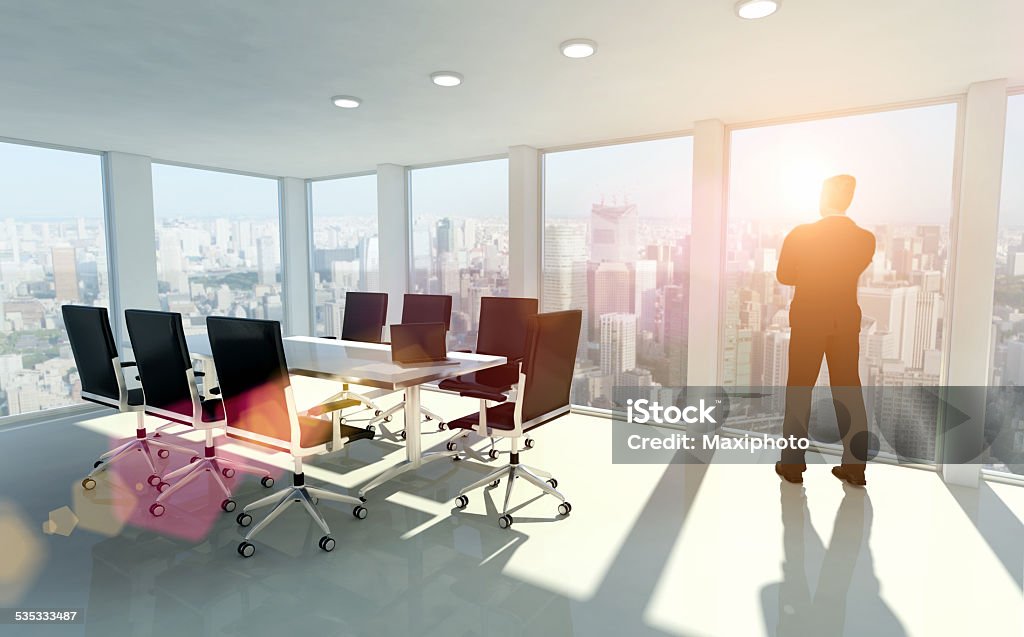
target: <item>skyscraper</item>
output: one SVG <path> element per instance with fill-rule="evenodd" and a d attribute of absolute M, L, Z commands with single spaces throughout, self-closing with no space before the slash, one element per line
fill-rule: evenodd
<path fill-rule="evenodd" d="M 76 302 L 80 301 L 79 294 L 76 253 L 75 248 L 70 246 L 56 246 L 51 249 L 55 294 L 58 302 Z"/>
<path fill-rule="evenodd" d="M 636 204 L 614 205 L 607 205 L 603 203 L 592 205 L 590 221 L 591 262 L 611 261 L 629 263 L 636 261 L 638 257 L 638 210 Z"/>
<path fill-rule="evenodd" d="M 636 316 L 628 313 L 603 314 L 600 318 L 600 345 L 601 373 L 612 378 L 614 383 L 619 383 L 623 372 L 634 369 L 636 365 Z"/>

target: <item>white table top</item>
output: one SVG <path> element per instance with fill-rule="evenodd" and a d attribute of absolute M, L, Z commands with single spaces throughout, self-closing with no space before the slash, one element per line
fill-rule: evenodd
<path fill-rule="evenodd" d="M 290 373 L 391 390 L 396 390 L 466 374 L 507 363 L 505 357 L 456 352 L 448 352 L 448 358 L 459 363 L 406 368 L 392 362 L 390 345 L 300 336 L 282 339 Z M 196 334 L 185 337 L 191 354 L 210 358 L 212 353 L 206 334 Z"/>

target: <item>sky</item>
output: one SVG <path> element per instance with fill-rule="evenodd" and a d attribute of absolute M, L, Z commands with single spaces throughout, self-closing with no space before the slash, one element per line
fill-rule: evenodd
<path fill-rule="evenodd" d="M 858 189 L 850 215 L 867 224 L 888 221 L 949 223 L 956 118 L 955 105 L 935 106 L 737 130 L 730 139 L 730 218 L 755 219 L 767 215 L 815 219 L 821 178 L 844 171 L 858 177 Z M 550 216 L 587 216 L 592 203 L 630 200 L 638 205 L 642 216 L 690 216 L 692 138 L 685 137 L 545 154 L 545 209 Z M 0 218 L 100 217 L 103 209 L 101 160 L 100 156 L 0 142 Z M 156 216 L 277 216 L 277 180 L 166 165 L 153 164 Z M 507 159 L 413 170 L 411 174 L 411 207 L 414 215 L 491 216 L 507 212 Z M 1024 94 L 1009 97 L 1000 225 L 1024 225 Z M 376 209 L 375 176 L 313 183 L 313 211 L 331 214 L 372 214 Z"/>

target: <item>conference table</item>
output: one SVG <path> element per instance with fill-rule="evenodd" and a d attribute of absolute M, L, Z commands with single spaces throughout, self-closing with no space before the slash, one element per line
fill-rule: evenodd
<path fill-rule="evenodd" d="M 467 374 L 505 364 L 506 357 L 449 351 L 447 364 L 416 366 L 401 366 L 391 361 L 391 345 L 300 336 L 283 338 L 285 357 L 291 374 L 330 380 L 385 390 L 390 392 L 405 391 L 404 413 L 406 436 L 406 459 L 399 464 L 385 471 L 361 487 L 358 495 L 363 496 L 372 489 L 406 472 L 414 470 L 429 462 L 455 456 L 457 451 L 446 451 L 424 454 L 422 450 L 421 431 L 420 389 L 423 384 Z M 202 361 L 211 385 L 216 383 L 216 373 L 208 338 L 205 333 L 186 336 L 187 346 L 192 357 Z"/>

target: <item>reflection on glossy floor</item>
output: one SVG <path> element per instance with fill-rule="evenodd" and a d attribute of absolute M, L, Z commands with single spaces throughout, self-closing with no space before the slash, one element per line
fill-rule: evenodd
<path fill-rule="evenodd" d="M 844 490 L 823 465 L 810 466 L 804 487 L 780 484 L 769 464 L 697 466 L 611 465 L 607 420 L 573 414 L 541 430 L 523 461 L 552 471 L 574 506 L 570 518 L 558 519 L 555 500 L 522 485 L 513 529 L 498 529 L 494 504 L 505 492 L 475 491 L 467 511 L 453 514 L 453 494 L 490 468 L 466 463 L 436 463 L 371 492 L 367 520 L 355 520 L 347 507 L 320 505 L 338 543 L 332 554 L 318 550 L 319 529 L 300 510 L 290 511 L 261 534 L 256 557 L 245 561 L 234 552 L 241 535 L 233 516 L 203 504 L 217 493 L 203 482 L 156 521 L 145 512 L 156 492 L 135 479 L 130 463 L 86 496 L 78 483 L 98 453 L 133 430 L 133 420 L 110 416 L 83 422 L 61 421 L 0 431 L 0 540 L 5 554 L 0 573 L 0 607 L 87 608 L 88 624 L 38 632 L 0 625 L 0 634 L 111 635 L 585 635 L 928 635 L 1020 634 L 1024 603 L 1024 489 L 995 483 L 976 490 L 947 488 L 934 473 L 898 467 L 872 466 L 867 491 Z M 405 456 L 400 445 L 364 441 L 307 468 L 309 481 L 348 491 Z M 472 411 L 476 402 L 428 392 L 423 402 L 449 418 Z M 256 478 L 234 478 L 238 501 L 243 504 L 265 493 Z M 227 444 L 224 449 L 285 468 L 285 459 Z M 318 381 L 300 381 L 308 403 L 335 388 Z M 423 446 L 443 445 L 447 437 L 427 423 Z M 171 456 L 171 468 L 188 460 Z"/>

